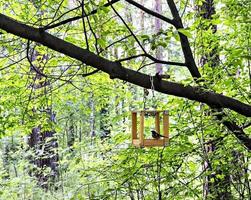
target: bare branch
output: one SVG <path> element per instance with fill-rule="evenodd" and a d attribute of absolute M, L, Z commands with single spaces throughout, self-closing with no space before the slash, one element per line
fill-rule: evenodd
<path fill-rule="evenodd" d="M 81 19 L 83 17 L 81 14 L 80 16 L 76 16 L 71 18 L 69 18 L 58 23 L 52 25 L 48 25 L 44 27 L 41 27 L 40 30 L 43 31 L 50 29 L 55 28 L 57 27 L 65 24 L 71 22 Z M 113 0 L 103 5 L 104 7 L 108 7 L 113 4 L 121 0 Z M 96 14 L 99 9 L 96 9 L 94 10 L 89 13 L 85 15 L 85 17 L 90 16 Z"/>
<path fill-rule="evenodd" d="M 186 64 L 184 63 L 175 62 L 169 61 L 159 60 L 148 54 L 138 54 L 140 55 L 135 55 L 125 58 L 123 58 L 115 61 L 119 62 L 123 62 L 126 61 L 140 57 L 146 57 L 155 62 L 156 63 L 166 64 L 170 65 L 181 66 L 186 66 Z"/>
<path fill-rule="evenodd" d="M 150 15 L 151 15 L 160 19 L 176 27 L 176 25 L 175 21 L 164 16 L 145 7 L 138 3 L 132 0 L 124 0 L 127 2 L 132 5 L 133 5 L 138 8 L 147 13 Z"/>

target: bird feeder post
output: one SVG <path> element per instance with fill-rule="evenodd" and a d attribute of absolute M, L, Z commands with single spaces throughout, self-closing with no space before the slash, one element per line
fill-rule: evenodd
<path fill-rule="evenodd" d="M 158 132 L 156 133 L 160 133 L 160 113 L 157 111 L 156 110 L 155 117 L 155 130 Z"/>
<path fill-rule="evenodd" d="M 140 113 L 140 131 L 139 135 L 140 145 L 142 148 L 144 145 L 144 119 L 145 113 L 146 112 L 142 111 Z"/>
<path fill-rule="evenodd" d="M 132 140 L 137 139 L 138 139 L 137 134 L 137 112 L 132 112 Z"/>
<path fill-rule="evenodd" d="M 169 141 L 169 115 L 168 111 L 164 111 L 163 114 L 163 135 L 165 136 L 164 140 L 164 144 L 167 145 Z"/>

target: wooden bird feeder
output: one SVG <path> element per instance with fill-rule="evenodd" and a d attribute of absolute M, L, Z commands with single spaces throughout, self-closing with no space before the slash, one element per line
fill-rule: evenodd
<path fill-rule="evenodd" d="M 146 110 L 142 111 L 133 111 L 131 112 L 132 116 L 132 144 L 137 147 L 158 147 L 165 146 L 168 144 L 169 140 L 169 114 L 167 110 L 161 111 L 153 111 Z M 144 133 L 145 127 L 144 123 L 145 117 L 150 115 L 151 116 L 155 116 L 155 131 L 166 137 L 162 137 L 158 139 L 145 139 Z M 139 126 L 138 128 L 137 118 L 137 114 L 141 115 L 140 116 Z M 161 124 L 161 115 L 163 120 L 162 123 L 163 131 L 161 132 L 160 126 Z M 139 131 L 138 133 L 138 129 L 139 127 Z"/>

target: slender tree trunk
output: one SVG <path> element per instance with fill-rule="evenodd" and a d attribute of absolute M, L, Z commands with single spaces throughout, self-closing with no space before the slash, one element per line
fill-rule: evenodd
<path fill-rule="evenodd" d="M 10 174 L 10 154 L 11 152 L 9 140 L 6 138 L 4 138 L 2 143 L 3 147 L 2 159 L 3 161 L 3 167 L 5 171 L 4 178 L 7 178 L 5 179 L 9 178 Z"/>
<path fill-rule="evenodd" d="M 30 161 L 36 166 L 32 171 L 31 174 L 37 177 L 39 185 L 47 190 L 49 188 L 50 184 L 54 182 L 58 176 L 58 155 L 57 151 L 58 145 L 57 139 L 56 139 L 54 130 L 48 130 L 42 131 L 42 125 L 33 128 L 30 135 L 29 134 L 28 143 L 29 147 L 34 151 L 34 156 L 32 156 Z M 38 51 L 34 50 L 31 56 L 32 67 L 30 65 L 31 72 L 34 76 L 33 84 L 30 85 L 34 91 L 44 88 L 44 96 L 47 92 L 45 88 L 50 86 L 49 81 L 44 81 L 42 74 L 44 69 L 40 66 L 35 66 L 32 61 L 36 61 L 38 56 L 39 56 Z M 41 113 L 46 113 L 48 119 L 52 124 L 55 123 L 55 113 L 48 106 L 47 108 L 41 108 L 39 112 Z M 47 55 L 43 55 L 41 60 L 46 60 L 48 59 Z M 46 174 L 46 168 L 50 168 L 50 172 Z M 39 111 L 33 109 L 34 114 Z"/>
<path fill-rule="evenodd" d="M 155 31 L 157 34 L 161 31 L 162 27 L 162 23 L 160 19 L 159 18 L 155 18 Z M 155 0 L 155 11 L 160 14 L 162 14 L 162 4 L 161 0 Z M 163 53 L 162 55 L 163 50 L 161 46 L 158 46 L 156 49 L 156 57 L 158 60 L 162 60 L 163 58 Z M 163 74 L 163 68 L 161 64 L 159 63 L 157 63 L 156 66 L 156 73 L 161 74 L 159 75 Z"/>
<path fill-rule="evenodd" d="M 90 101 L 89 99 L 91 109 L 90 122 L 90 135 L 91 137 L 95 137 L 96 133 L 95 132 L 95 103 L 93 97 L 93 92 L 90 97 Z"/>
<path fill-rule="evenodd" d="M 74 113 L 71 113 L 69 117 L 69 127 L 67 133 L 67 146 L 71 148 L 72 148 L 73 144 L 74 146 L 75 138 L 75 133 L 74 122 L 74 118 L 73 120 Z"/>
<path fill-rule="evenodd" d="M 231 179 L 233 183 L 234 189 L 237 191 L 238 195 L 238 199 L 242 200 L 249 199 L 247 198 L 251 199 L 250 186 L 249 176 L 248 163 L 248 159 L 245 159 L 245 155 L 237 151 L 233 151 L 232 153 L 233 159 L 232 158 L 232 163 L 234 163 L 234 168 L 232 171 L 231 175 Z"/>
<path fill-rule="evenodd" d="M 57 139 L 55 136 L 55 130 L 42 130 L 42 125 L 33 128 L 28 138 L 28 144 L 30 148 L 34 151 L 34 156 L 32 156 L 30 161 L 36 166 L 32 171 L 31 174 L 37 177 L 39 185 L 47 190 L 49 188 L 50 184 L 54 182 L 58 176 L 58 160 L 59 160 L 57 151 L 58 147 Z M 42 88 L 44 89 L 44 95 L 47 95 L 47 90 L 45 89 L 50 87 L 50 83 L 47 79 L 43 80 L 43 72 L 44 68 L 43 64 L 38 63 L 38 67 L 32 63 L 37 60 L 39 55 L 41 58 L 41 63 L 48 60 L 48 55 L 41 55 L 34 49 L 30 49 L 30 52 L 28 52 L 29 59 L 31 63 L 30 70 L 31 74 L 33 74 L 33 84 L 30 85 L 33 91 L 38 90 Z M 56 115 L 49 106 L 44 108 L 39 108 L 41 109 L 40 113 L 45 112 L 51 124 L 55 123 L 55 119 Z M 39 13 L 41 19 L 43 15 L 43 11 L 40 10 L 41 6 L 41 2 L 32 0 L 32 3 Z M 46 174 L 46 168 L 50 168 L 50 172 Z M 33 112 L 38 112 L 34 107 Z"/>
<path fill-rule="evenodd" d="M 103 107 L 100 112 L 100 125 L 101 135 L 101 139 L 109 138 L 110 136 L 111 131 L 110 129 L 109 114 L 108 105 L 104 107 Z"/>
<path fill-rule="evenodd" d="M 145 23 L 145 15 L 144 17 L 145 13 L 145 12 L 141 10 L 140 11 L 140 23 L 141 31 L 144 31 L 145 25 L 144 21 Z M 140 4 L 143 5 L 144 5 L 144 0 L 140 0 Z"/>
<path fill-rule="evenodd" d="M 39 183 L 43 188 L 48 189 L 50 184 L 54 182 L 58 176 L 58 155 L 57 151 L 58 145 L 57 140 L 55 136 L 55 131 L 50 130 L 46 131 L 41 131 L 43 127 L 39 126 L 32 129 L 32 133 L 29 135 L 28 142 L 29 147 L 34 151 L 34 155 L 31 159 L 31 161 L 36 167 L 32 170 L 31 175 L 33 175 L 37 177 Z M 48 110 L 48 115 L 50 115 L 52 119 L 53 117 L 54 119 L 54 114 L 49 111 Z M 46 168 L 50 168 L 50 170 L 49 174 L 45 172 Z"/>

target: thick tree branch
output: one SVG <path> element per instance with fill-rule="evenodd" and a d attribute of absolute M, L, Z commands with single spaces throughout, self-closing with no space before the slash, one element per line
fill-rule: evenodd
<path fill-rule="evenodd" d="M 118 62 L 113 62 L 99 56 L 85 49 L 83 49 L 70 43 L 51 35 L 51 34 L 45 32 L 41 32 L 39 29 L 31 27 L 16 21 L 0 13 L 0 28 L 8 32 L 20 37 L 40 43 L 54 50 L 76 59 L 84 63 L 100 70 L 109 74 L 114 78 L 118 78 L 143 87 L 147 88 L 151 88 L 150 76 L 137 72 L 133 70 L 122 67 Z M 165 81 L 159 81 L 158 79 L 154 79 L 155 90 L 164 93 L 186 98 L 200 102 L 205 103 L 213 107 L 220 108 L 228 108 L 248 117 L 251 117 L 251 106 L 229 97 L 223 95 L 208 91 L 204 91 L 203 89 L 196 87 L 186 86 L 177 83 Z"/>
<path fill-rule="evenodd" d="M 39 29 L 31 27 L 16 21 L 0 13 L 0 28 L 8 32 L 20 37 L 40 43 L 56 51 L 83 62 L 84 63 L 102 71 L 109 74 L 113 78 L 117 78 L 134 84 L 146 88 L 151 88 L 150 76 L 127 68 L 122 67 L 119 62 L 113 62 L 99 56 L 85 49 L 83 49 L 70 43 L 51 35 L 45 32 L 41 32 Z M 161 80 L 155 77 L 153 77 L 155 90 L 159 92 L 189 99 L 208 104 L 210 107 L 217 108 L 227 108 L 232 110 L 247 117 L 251 117 L 251 106 L 229 97 L 223 95 L 208 91 L 203 90 L 202 88 L 187 86 L 180 84 L 172 82 Z M 244 143 L 247 148 L 251 149 L 251 145 L 247 146 L 248 142 Z M 232 127 L 234 134 L 237 127 Z M 237 132 L 235 135 L 239 138 Z"/>
<path fill-rule="evenodd" d="M 178 32 L 180 39 L 182 50 L 184 55 L 185 61 L 191 74 L 194 78 L 200 78 L 201 76 L 199 71 L 194 60 L 192 52 L 187 36 L 186 36 L 180 32 Z M 184 28 L 183 24 L 176 6 L 173 0 L 168 0 L 167 2 L 168 4 L 174 19 L 176 29 Z"/>
<path fill-rule="evenodd" d="M 219 114 L 215 116 L 217 117 L 217 119 L 221 121 L 222 121 L 222 122 L 228 129 L 229 130 L 236 136 L 236 139 L 237 137 L 246 148 L 247 146 L 247 149 L 251 150 L 251 138 L 248 137 L 245 133 L 243 129 L 243 128 L 240 127 L 235 123 L 231 121 L 231 122 L 227 120 L 222 119 L 224 118 L 224 114 Z"/>

